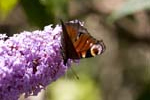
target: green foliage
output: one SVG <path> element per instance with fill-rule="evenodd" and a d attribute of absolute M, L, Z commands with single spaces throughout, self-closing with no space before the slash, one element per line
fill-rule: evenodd
<path fill-rule="evenodd" d="M 48 25 L 48 24 L 53 22 L 54 17 L 52 14 L 50 18 L 45 10 L 46 9 L 44 5 L 41 4 L 39 0 L 20 0 L 20 2 L 23 7 L 28 19 L 30 23 L 37 26 L 42 27 L 46 25 Z"/>
<path fill-rule="evenodd" d="M 50 100 L 50 99 L 51 98 L 51 100 L 97 100 L 101 100 L 101 95 L 99 89 L 92 78 L 91 78 L 87 75 L 83 74 L 81 75 L 80 73 L 80 77 L 82 77 L 82 79 L 78 81 L 79 80 L 60 79 L 55 83 L 51 84 L 51 86 L 45 91 L 51 91 L 51 93 L 50 93 L 47 92 L 46 96 L 47 100 Z M 48 98 L 47 98 L 49 94 L 51 94 L 51 96 L 52 97 Z"/>
<path fill-rule="evenodd" d="M 114 21 L 121 18 L 122 17 L 129 15 L 142 10 L 150 9 L 150 0 L 127 0 L 127 2 L 118 10 L 113 12 L 111 16 L 108 18 L 112 20 L 110 21 Z"/>
<path fill-rule="evenodd" d="M 15 6 L 18 2 L 18 0 L 0 0 L 0 16 L 2 20 L 4 19 Z"/>
<path fill-rule="evenodd" d="M 60 19 L 64 19 L 67 18 L 68 14 L 68 0 L 41 0 L 41 2 L 45 5 L 47 10 L 49 14 L 53 14 L 54 15 L 56 20 Z"/>
<path fill-rule="evenodd" d="M 28 18 L 29 22 L 36 26 L 38 26 L 42 28 L 46 25 L 51 24 L 49 23 L 53 24 L 55 23 L 55 19 L 59 20 L 57 19 L 58 15 L 60 18 L 64 18 L 64 17 L 67 13 L 67 0 L 22 0 L 20 1 L 22 6 L 23 6 L 24 10 L 25 11 Z"/>

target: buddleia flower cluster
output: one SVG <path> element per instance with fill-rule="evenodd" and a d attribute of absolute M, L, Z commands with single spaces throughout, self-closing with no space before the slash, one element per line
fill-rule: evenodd
<path fill-rule="evenodd" d="M 49 25 L 44 28 L 44 30 L 38 30 L 31 32 L 25 31 L 21 33 L 8 37 L 4 34 L 0 34 L 0 100 L 18 100 L 21 94 L 25 94 L 25 98 L 31 95 L 36 95 L 43 89 L 52 82 L 56 80 L 61 76 L 65 74 L 66 70 L 70 67 L 69 63 L 66 67 L 63 63 L 63 60 L 60 47 L 61 43 L 60 44 L 61 33 L 62 31 L 61 26 L 58 25 L 54 28 L 50 27 L 53 25 Z"/>

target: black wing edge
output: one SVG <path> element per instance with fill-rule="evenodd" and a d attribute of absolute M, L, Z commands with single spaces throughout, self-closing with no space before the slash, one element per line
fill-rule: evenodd
<path fill-rule="evenodd" d="M 65 66 L 68 60 L 67 53 L 66 51 L 68 49 L 66 48 L 67 46 L 66 42 L 65 37 L 67 33 L 67 30 L 65 26 L 63 21 L 62 20 L 61 18 L 60 20 L 62 28 L 61 41 L 62 49 L 61 47 L 62 51 L 62 54 L 64 62 L 64 64 Z"/>

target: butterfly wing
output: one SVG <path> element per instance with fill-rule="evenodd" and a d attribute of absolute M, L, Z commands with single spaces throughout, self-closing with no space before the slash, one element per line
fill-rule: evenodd
<path fill-rule="evenodd" d="M 87 30 L 87 29 L 82 26 L 81 25 L 79 22 L 80 21 L 76 22 L 70 23 L 72 22 L 65 23 L 62 21 L 61 20 L 62 29 L 63 33 L 62 31 L 61 41 L 62 47 L 62 51 L 64 62 L 64 64 L 66 64 L 68 59 L 76 59 L 92 57 L 103 53 L 105 49 L 105 46 L 102 40 L 97 40 L 91 36 Z"/>
<path fill-rule="evenodd" d="M 85 28 L 78 23 L 80 22 L 75 22 L 77 23 L 65 23 L 66 28 L 70 38 L 76 51 L 79 56 L 79 58 L 86 58 L 95 56 L 99 54 L 102 54 L 104 52 L 105 48 L 105 46 L 102 40 L 101 41 L 97 40 L 90 35 L 86 28 Z"/>
<path fill-rule="evenodd" d="M 69 58 L 70 59 L 79 59 L 80 58 L 77 52 L 76 51 L 75 47 L 74 46 L 70 37 L 67 29 L 63 21 L 61 19 L 62 31 L 61 38 L 62 52 L 63 57 L 65 66 Z M 74 31 L 69 31 L 69 32 L 73 32 Z"/>

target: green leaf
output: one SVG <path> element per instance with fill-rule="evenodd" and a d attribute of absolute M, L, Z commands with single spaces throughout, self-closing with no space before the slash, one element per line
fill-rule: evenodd
<path fill-rule="evenodd" d="M 94 80 L 87 75 L 83 74 L 82 74 L 79 76 L 83 78 L 79 81 L 75 80 L 71 80 L 67 79 L 67 81 L 62 79 L 59 80 L 55 83 L 51 85 L 52 86 L 48 88 L 49 92 L 48 90 L 46 94 L 47 99 L 45 100 L 102 100 L 101 95 L 100 86 L 98 89 L 98 84 L 96 84 Z M 48 99 L 48 96 L 52 96 L 50 97 Z M 58 95 L 59 93 L 59 97 Z"/>
<path fill-rule="evenodd" d="M 0 16 L 3 20 L 15 6 L 18 2 L 18 0 L 0 0 L 0 14 L 1 12 Z"/>
<path fill-rule="evenodd" d="M 123 17 L 134 13 L 142 10 L 150 9 L 150 0 L 127 0 L 127 1 L 119 10 L 115 11 L 110 15 L 109 19 L 111 19 L 111 21 L 114 21 Z"/>
<path fill-rule="evenodd" d="M 46 25 L 47 25 L 54 22 L 54 20 L 53 22 L 54 16 L 49 16 L 47 12 L 46 11 L 46 7 L 42 4 L 41 4 L 40 0 L 20 0 L 20 2 L 26 14 L 28 19 L 31 24 L 39 27 L 42 28 Z"/>
<path fill-rule="evenodd" d="M 59 19 L 63 19 L 66 18 L 68 9 L 67 10 L 68 5 L 67 7 L 68 0 L 20 0 L 21 4 L 22 5 L 27 16 L 30 23 L 34 25 L 42 28 L 46 25 L 50 24 L 54 24 L 57 21 L 59 21 Z"/>
<path fill-rule="evenodd" d="M 56 20 L 60 19 L 64 19 L 63 20 L 67 18 L 68 16 L 68 0 L 41 0 L 42 3 L 45 4 L 46 7 L 48 12 L 50 15 L 54 15 Z"/>

